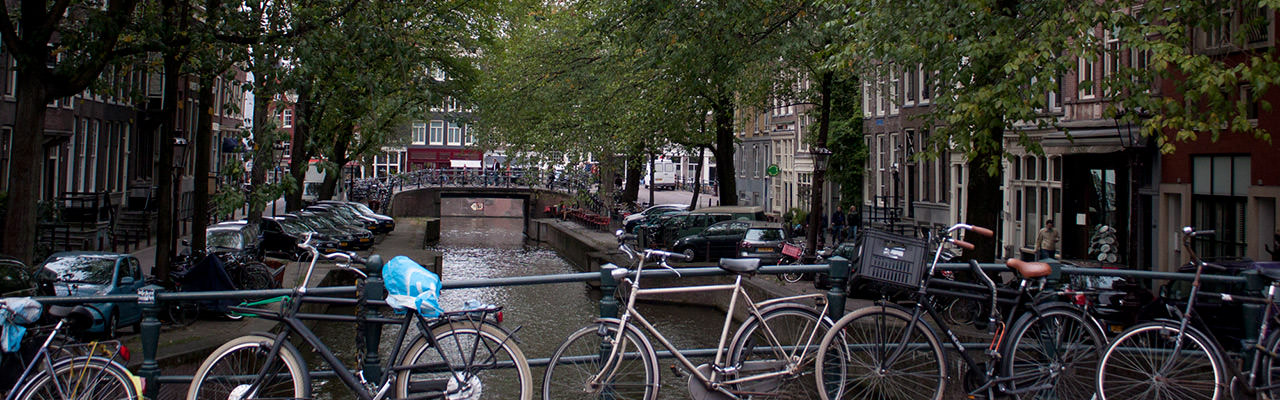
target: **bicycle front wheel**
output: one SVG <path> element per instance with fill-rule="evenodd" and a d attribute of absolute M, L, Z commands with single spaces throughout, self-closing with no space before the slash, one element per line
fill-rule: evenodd
<path fill-rule="evenodd" d="M 399 364 L 402 369 L 396 379 L 397 399 L 426 392 L 443 393 L 445 398 L 486 399 L 510 399 L 531 400 L 533 396 L 533 382 L 528 362 L 522 351 L 506 331 L 487 322 L 467 319 L 461 319 L 440 324 L 432 328 L 432 337 L 437 346 L 432 346 L 427 337 L 419 335 L 409 347 Z"/>
<path fill-rule="evenodd" d="M 934 334 L 922 320 L 916 322 L 913 329 L 907 330 L 912 316 L 901 309 L 880 305 L 858 309 L 837 321 L 824 338 L 815 363 L 822 373 L 815 374 L 821 400 L 866 398 L 916 400 L 923 399 L 941 400 L 945 388 L 946 366 L 943 350 Z M 890 359 L 896 351 L 897 359 Z M 898 352 L 899 346 L 906 346 Z"/>
<path fill-rule="evenodd" d="M 1083 317 L 1081 310 L 1066 306 L 1043 309 L 1039 313 L 1031 312 L 1025 313 L 1014 325 L 1005 348 L 1001 351 L 1004 356 L 1003 375 L 1009 378 L 1010 391 L 1025 399 L 1089 399 L 1094 392 L 1098 361 L 1105 347 L 1105 339 L 1098 327 Z"/>
<path fill-rule="evenodd" d="M 573 333 L 553 354 L 545 372 L 542 389 L 543 399 L 592 399 L 607 398 L 619 400 L 653 400 L 657 398 L 658 388 L 657 359 L 652 347 L 634 330 L 625 330 L 621 340 L 617 341 L 618 325 L 616 321 L 608 321 L 587 326 Z M 616 348 L 621 357 L 605 370 L 609 352 Z"/>
<path fill-rule="evenodd" d="M 263 382 L 255 382 L 266 361 L 275 342 L 274 338 L 256 335 L 249 335 L 232 339 L 215 350 L 207 357 L 197 370 L 188 391 L 187 400 L 210 399 L 224 400 L 230 398 L 310 398 L 310 376 L 296 350 L 286 343 L 282 345 Z M 254 394 L 249 393 L 252 385 Z"/>
<path fill-rule="evenodd" d="M 737 391 L 757 393 L 751 399 L 813 399 L 818 397 L 814 376 L 814 363 L 820 342 L 831 326 L 831 321 L 822 318 L 814 308 L 798 304 L 784 304 L 764 310 L 759 319 L 753 316 L 746 321 L 735 335 L 730 354 L 730 365 L 738 368 L 738 375 L 730 379 L 743 379 L 764 374 L 782 372 L 786 374 L 765 379 L 756 379 L 737 385 Z"/>
<path fill-rule="evenodd" d="M 1222 389 L 1226 387 L 1221 356 L 1205 336 L 1192 329 L 1181 331 L 1176 323 L 1163 321 L 1141 324 L 1129 329 L 1111 343 L 1098 366 L 1097 391 L 1101 399 L 1135 400 L 1152 399 L 1217 399 L 1224 394 Z"/>
<path fill-rule="evenodd" d="M 137 399 L 141 398 L 132 376 L 127 369 L 115 362 L 104 358 L 83 356 L 54 361 L 52 371 L 41 371 L 18 390 L 20 394 L 15 399 L 32 400 L 55 400 L 78 399 L 113 400 Z"/>

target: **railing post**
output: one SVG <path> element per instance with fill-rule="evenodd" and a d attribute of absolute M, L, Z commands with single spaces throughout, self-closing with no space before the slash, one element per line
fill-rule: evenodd
<path fill-rule="evenodd" d="M 1246 303 L 1242 305 L 1244 337 L 1242 340 L 1242 349 L 1247 349 L 1251 348 L 1258 343 L 1261 338 L 1257 337 L 1260 326 L 1264 321 L 1260 321 L 1260 317 L 1262 313 L 1262 304 Z M 1245 279 L 1245 290 L 1248 296 L 1267 296 L 1264 292 L 1268 284 L 1258 272 L 1258 270 L 1247 270 L 1240 273 Z M 1245 361 L 1244 365 L 1252 365 L 1253 352 L 1246 351 L 1242 351 L 1245 355 Z"/>
<path fill-rule="evenodd" d="M 611 274 L 617 267 L 612 264 L 605 264 L 600 267 L 602 299 L 600 302 L 600 314 L 601 318 L 616 318 L 618 315 L 618 302 L 615 296 L 617 282 Z"/>
<path fill-rule="evenodd" d="M 381 341 L 382 329 L 382 323 L 365 322 L 365 328 L 364 371 L 364 376 L 372 382 L 382 382 L 381 361 L 379 355 L 379 345 Z M 380 274 L 380 268 L 368 269 L 368 275 L 363 292 L 366 302 L 365 312 L 367 318 L 376 318 L 380 315 L 375 308 L 368 306 L 367 301 L 380 300 L 384 297 L 384 282 Z"/>
<path fill-rule="evenodd" d="M 827 295 L 828 305 L 828 316 L 834 321 L 839 319 L 843 316 L 847 297 L 846 289 L 848 280 L 850 273 L 850 264 L 848 260 L 841 256 L 836 256 L 828 259 L 829 274 L 828 275 L 828 281 L 830 288 Z"/>
<path fill-rule="evenodd" d="M 138 290 L 138 302 L 141 307 L 143 318 L 140 324 L 141 328 L 140 337 L 143 349 L 143 361 L 138 373 L 144 380 L 145 385 L 144 394 L 145 398 L 154 399 L 158 397 L 160 386 L 159 380 L 160 370 L 156 360 L 161 324 L 158 318 L 159 307 L 155 296 L 163 292 L 165 288 L 155 285 L 148 285 Z"/>

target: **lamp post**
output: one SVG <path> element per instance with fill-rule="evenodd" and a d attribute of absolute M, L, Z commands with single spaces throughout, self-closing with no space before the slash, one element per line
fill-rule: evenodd
<path fill-rule="evenodd" d="M 820 230 L 820 222 L 823 214 L 822 197 L 825 174 L 829 157 L 833 153 L 825 147 L 815 147 L 810 150 L 810 155 L 813 161 L 814 168 L 813 179 L 811 183 L 810 211 L 806 242 L 805 258 L 811 260 L 816 251 L 817 241 Z"/>
<path fill-rule="evenodd" d="M 173 138 L 173 158 L 172 162 L 173 170 L 173 175 L 172 180 L 173 184 L 172 197 L 175 211 L 181 209 L 182 178 L 185 173 L 187 149 L 188 149 L 188 141 L 184 138 L 180 136 Z M 180 226 L 181 220 L 181 212 L 173 212 L 173 222 L 175 227 Z M 178 235 L 172 235 L 171 240 L 171 249 L 176 249 L 176 239 Z M 183 230 L 185 233 L 185 226 Z"/>
<path fill-rule="evenodd" d="M 281 164 L 285 150 L 284 142 L 276 142 L 273 146 L 273 185 L 277 185 L 279 182 L 281 171 Z M 273 217 L 277 215 L 277 201 L 273 200 L 271 204 L 272 213 Z"/>
<path fill-rule="evenodd" d="M 1120 109 L 1113 118 L 1115 123 L 1118 138 L 1128 161 L 1128 194 L 1130 202 L 1128 212 L 1128 220 L 1126 232 L 1126 242 L 1130 244 L 1126 256 L 1125 263 L 1137 267 L 1142 260 L 1142 255 L 1145 250 L 1144 242 L 1140 239 L 1139 230 L 1142 224 L 1141 219 L 1143 209 L 1138 192 L 1140 185 L 1138 174 L 1142 171 L 1142 159 L 1143 151 L 1147 146 L 1142 134 L 1140 124 L 1143 119 L 1149 119 L 1151 115 L 1148 111 L 1141 109 L 1132 110 Z"/>

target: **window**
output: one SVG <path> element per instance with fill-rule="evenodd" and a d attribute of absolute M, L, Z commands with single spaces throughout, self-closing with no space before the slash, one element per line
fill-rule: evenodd
<path fill-rule="evenodd" d="M 1120 39 L 1111 31 L 1109 30 L 1104 32 L 1105 44 L 1103 59 L 1103 75 L 1104 79 L 1109 78 L 1118 73 L 1119 73 L 1121 65 L 1121 58 Z M 1107 93 L 1108 96 L 1112 96 L 1116 93 Z"/>
<path fill-rule="evenodd" d="M 885 109 L 883 100 L 884 86 L 879 77 L 877 77 L 872 81 L 876 84 L 873 85 L 874 90 L 873 105 L 876 117 L 885 115 Z"/>
<path fill-rule="evenodd" d="M 458 125 L 454 122 L 449 122 L 448 139 L 447 145 L 461 145 L 461 130 Z"/>
<path fill-rule="evenodd" d="M 905 96 L 904 105 L 914 105 L 917 97 L 918 97 L 917 81 L 918 73 L 908 67 L 903 80 L 905 84 L 904 90 Z"/>
<path fill-rule="evenodd" d="M 1081 98 L 1094 98 L 1094 81 L 1093 83 L 1094 70 L 1093 61 L 1085 57 L 1079 57 L 1078 62 L 1077 77 L 1078 91 Z"/>
<path fill-rule="evenodd" d="M 920 92 L 919 99 L 919 104 L 925 104 L 929 102 L 931 98 L 931 88 L 934 83 L 933 80 L 933 74 L 927 74 L 921 66 L 918 71 L 918 73 L 920 82 L 918 86 Z"/>
<path fill-rule="evenodd" d="M 413 144 L 417 144 L 421 145 L 427 143 L 427 128 L 425 123 L 413 123 L 412 128 L 412 138 Z"/>
<path fill-rule="evenodd" d="M 17 71 L 17 66 L 16 59 L 11 59 L 11 63 L 8 75 L 7 81 L 5 84 L 5 95 L 11 97 L 15 96 L 16 91 Z"/>
<path fill-rule="evenodd" d="M 463 130 L 464 140 L 464 145 L 470 146 L 475 143 L 475 134 L 472 129 L 472 127 L 468 124 L 464 124 Z"/>
<path fill-rule="evenodd" d="M 1197 229 L 1211 229 L 1216 231 L 1214 236 L 1195 238 L 1196 251 L 1202 256 L 1208 258 L 1235 257 L 1244 256 L 1247 245 L 1246 241 L 1247 217 L 1246 212 L 1247 194 L 1251 178 L 1251 157 L 1245 156 L 1220 155 L 1222 156 L 1193 156 L 1192 161 L 1192 225 Z"/>
<path fill-rule="evenodd" d="M 430 144 L 435 145 L 444 145 L 444 121 L 431 121 L 430 130 Z"/>
<path fill-rule="evenodd" d="M 282 109 L 281 115 L 282 127 L 289 128 L 293 126 L 293 110 L 289 108 Z"/>
<path fill-rule="evenodd" d="M 873 113 L 872 98 L 872 87 L 870 82 L 864 81 L 862 85 L 862 105 L 864 117 L 872 117 Z"/>
<path fill-rule="evenodd" d="M 1250 85 L 1242 85 L 1240 91 L 1240 99 L 1246 102 L 1245 112 L 1247 119 L 1254 120 L 1255 125 L 1258 118 L 1258 101 L 1254 97 L 1255 94 Z"/>
<path fill-rule="evenodd" d="M 1246 7 L 1242 9 L 1240 24 L 1240 31 L 1244 36 L 1245 44 L 1250 46 L 1259 45 L 1265 45 L 1270 39 L 1269 35 L 1272 30 L 1271 23 L 1273 13 L 1266 7 L 1259 6 L 1257 7 Z"/>
<path fill-rule="evenodd" d="M 899 111 L 899 106 L 901 99 L 899 98 L 900 84 L 900 74 L 898 73 L 896 68 L 889 68 L 888 97 L 888 103 L 889 115 L 896 115 Z"/>
<path fill-rule="evenodd" d="M 1226 46 L 1230 44 L 1232 31 L 1233 13 L 1231 9 L 1222 10 L 1220 20 L 1215 22 L 1212 26 L 1205 29 L 1202 33 L 1199 43 L 1202 49 L 1210 50 L 1211 49 L 1218 49 Z"/>

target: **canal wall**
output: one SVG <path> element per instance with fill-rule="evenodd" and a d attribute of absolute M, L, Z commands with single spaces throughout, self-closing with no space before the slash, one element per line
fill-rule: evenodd
<path fill-rule="evenodd" d="M 612 233 L 602 232 L 581 226 L 575 223 L 552 218 L 529 219 L 525 230 L 530 240 L 554 250 L 581 272 L 598 272 L 601 265 L 611 263 L 631 269 L 635 265 L 617 249 L 617 242 Z M 749 297 L 755 301 L 817 292 L 811 282 L 785 284 L 772 275 L 758 275 L 751 277 L 744 277 L 743 286 Z M 664 294 L 661 299 L 651 298 L 642 298 L 643 302 L 664 303 L 718 308 L 722 312 L 728 312 L 731 295 L 726 292 L 709 292 Z M 646 288 L 705 285 L 732 284 L 735 277 L 731 275 L 678 278 L 649 278 L 641 283 Z M 681 263 L 676 267 L 696 267 L 715 266 L 715 263 Z M 746 318 L 744 307 L 738 307 L 735 317 L 739 319 Z M 598 285 L 597 281 L 589 284 Z"/>

